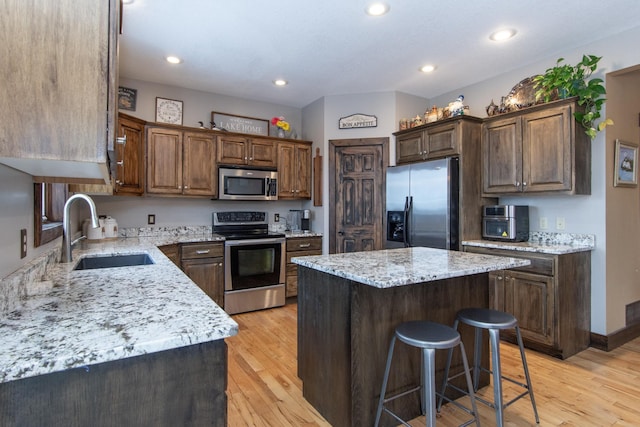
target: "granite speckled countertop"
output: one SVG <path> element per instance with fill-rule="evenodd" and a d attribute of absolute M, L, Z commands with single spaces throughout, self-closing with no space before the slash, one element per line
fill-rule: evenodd
<path fill-rule="evenodd" d="M 526 252 L 542 253 L 560 255 L 564 254 L 594 250 L 595 246 L 595 236 L 587 234 L 555 233 L 541 232 L 531 232 L 527 242 L 512 242 L 481 240 L 462 241 L 462 246 L 468 246 L 499 249 Z"/>
<path fill-rule="evenodd" d="M 59 371 L 226 338 L 238 334 L 238 324 L 213 301 L 157 248 L 158 245 L 190 241 L 222 241 L 222 237 L 209 233 L 195 235 L 184 233 L 158 233 L 154 236 L 133 237 L 95 243 L 82 242 L 73 249 L 73 262 L 65 264 L 49 263 L 44 270 L 32 266 L 31 280 L 20 287 L 13 285 L 11 275 L 2 280 L 8 292 L 15 287 L 14 295 L 4 295 L 4 310 L 0 316 L 0 383 Z M 156 262 L 152 265 L 75 271 L 71 270 L 82 257 L 126 253 L 147 253 Z M 6 300 L 16 295 L 21 298 L 10 305 Z"/>
<path fill-rule="evenodd" d="M 407 248 L 337 254 L 297 257 L 292 258 L 293 263 L 361 283 L 380 288 L 387 288 L 476 274 L 480 273 L 529 265 L 529 260 L 468 253 L 421 247 Z"/>

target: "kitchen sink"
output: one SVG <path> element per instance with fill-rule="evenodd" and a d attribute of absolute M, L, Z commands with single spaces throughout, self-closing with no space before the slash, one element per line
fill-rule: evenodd
<path fill-rule="evenodd" d="M 74 270 L 82 270 L 106 268 L 125 267 L 132 266 L 156 264 L 148 254 L 143 253 L 141 254 L 134 254 L 112 255 L 81 258 L 78 263 L 74 268 Z"/>

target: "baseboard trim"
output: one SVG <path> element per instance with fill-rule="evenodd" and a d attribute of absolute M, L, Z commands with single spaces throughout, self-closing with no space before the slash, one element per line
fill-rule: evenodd
<path fill-rule="evenodd" d="M 636 323 L 625 327 L 609 335 L 602 335 L 591 332 L 590 337 L 590 345 L 591 347 L 605 351 L 610 351 L 640 336 L 640 323 Z"/>

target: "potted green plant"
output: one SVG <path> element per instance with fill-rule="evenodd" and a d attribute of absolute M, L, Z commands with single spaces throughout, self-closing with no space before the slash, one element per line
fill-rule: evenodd
<path fill-rule="evenodd" d="M 534 81 L 536 85 L 536 101 L 541 99 L 545 102 L 577 96 L 579 105 L 584 107 L 584 111 L 574 112 L 575 119 L 585 128 L 585 133 L 593 139 L 597 133 L 614 122 L 610 119 L 603 119 L 596 127 L 595 122 L 601 117 L 600 111 L 605 101 L 606 91 L 601 78 L 588 79 L 596 69 L 601 57 L 593 55 L 583 55 L 582 60 L 575 65 L 563 64 L 564 58 L 559 58 L 555 66 L 547 69 L 545 73 L 534 77 Z"/>

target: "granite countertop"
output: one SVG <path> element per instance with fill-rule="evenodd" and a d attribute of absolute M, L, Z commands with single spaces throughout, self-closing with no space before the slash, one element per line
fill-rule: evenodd
<path fill-rule="evenodd" d="M 527 242 L 512 242 L 481 240 L 471 240 L 462 242 L 462 246 L 469 246 L 528 252 L 552 254 L 557 255 L 588 251 L 595 250 L 595 236 L 586 234 L 555 233 L 531 232 Z"/>
<path fill-rule="evenodd" d="M 204 234 L 200 236 L 149 236 L 94 243 L 81 242 L 73 251 L 73 262 L 65 264 L 55 263 L 47 265 L 43 281 L 33 281 L 22 291 L 19 303 L 0 316 L 0 383 L 8 381 L 111 361 L 226 338 L 238 334 L 238 325 L 194 283 L 156 247 L 160 245 L 188 241 L 214 241 L 223 240 L 220 236 Z M 126 253 L 147 253 L 156 262 L 152 265 L 75 271 L 71 270 L 82 257 Z"/>
<path fill-rule="evenodd" d="M 388 288 L 475 274 L 498 270 L 530 265 L 529 260 L 469 253 L 421 247 L 407 248 L 325 255 L 298 257 L 291 258 L 293 263 L 361 283 L 380 288 Z"/>

